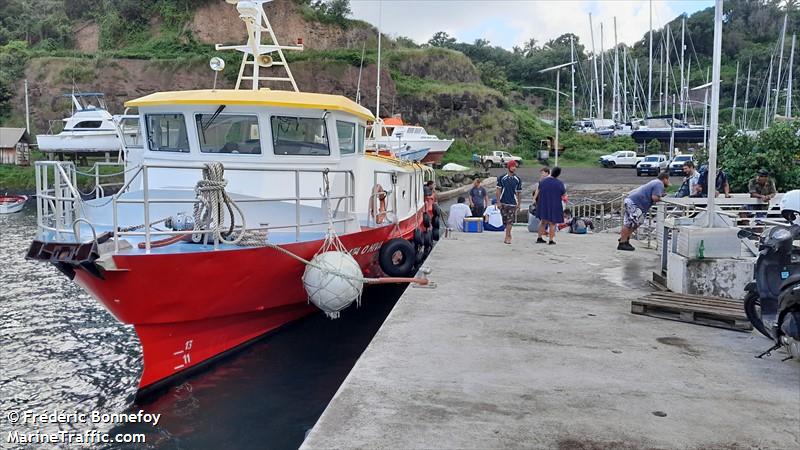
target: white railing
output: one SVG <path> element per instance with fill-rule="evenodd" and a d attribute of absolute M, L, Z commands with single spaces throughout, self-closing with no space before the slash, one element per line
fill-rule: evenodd
<path fill-rule="evenodd" d="M 328 225 L 328 220 L 301 223 L 301 207 L 309 202 L 326 201 L 337 202 L 332 222 L 336 224 L 356 220 L 355 209 L 355 178 L 352 171 L 321 169 L 280 169 L 230 165 L 224 169 L 228 172 L 252 172 L 292 174 L 294 179 L 294 195 L 281 197 L 236 198 L 237 203 L 293 202 L 295 206 L 295 223 L 283 225 L 260 224 L 242 231 L 266 231 L 280 229 L 295 229 L 295 239 L 299 241 L 302 228 Z M 145 251 L 149 252 L 152 247 L 152 236 L 176 236 L 198 234 L 204 235 L 213 234 L 215 230 L 191 230 L 181 231 L 152 229 L 151 208 L 153 204 L 187 204 L 193 207 L 199 200 L 195 198 L 152 198 L 150 191 L 150 176 L 152 170 L 157 169 L 202 171 L 204 165 L 200 163 L 191 165 L 147 164 L 130 169 L 133 173 L 115 195 L 110 196 L 114 237 L 135 236 L 144 238 Z M 73 162 L 39 161 L 36 165 L 38 228 L 44 232 L 54 232 L 56 241 L 66 234 L 81 238 L 72 230 L 77 219 L 85 219 L 84 207 L 102 207 L 108 204 L 94 205 L 85 203 L 77 187 L 77 172 Z M 119 216 L 119 207 L 126 204 L 142 204 L 142 227 L 143 231 L 120 229 Z M 331 195 L 323 192 L 325 174 L 344 174 L 344 195 Z M 320 174 L 320 195 L 301 195 L 301 174 Z M 121 195 L 130 190 L 135 180 L 141 180 L 142 198 L 126 198 Z M 101 176 L 95 171 L 95 198 L 102 198 L 104 193 L 99 181 Z M 344 218 L 337 218 L 339 208 L 344 201 Z M 215 237 L 213 242 L 215 250 L 219 248 L 219 241 Z M 115 239 L 115 252 L 119 252 L 119 239 Z"/>

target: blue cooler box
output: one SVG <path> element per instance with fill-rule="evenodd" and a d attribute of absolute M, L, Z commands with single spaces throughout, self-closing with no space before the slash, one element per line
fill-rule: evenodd
<path fill-rule="evenodd" d="M 483 218 L 479 217 L 464 218 L 464 232 L 473 233 L 483 233 Z"/>

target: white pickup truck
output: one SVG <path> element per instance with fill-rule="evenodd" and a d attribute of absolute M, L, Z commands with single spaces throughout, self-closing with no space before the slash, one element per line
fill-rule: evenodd
<path fill-rule="evenodd" d="M 617 151 L 612 154 L 601 156 L 599 160 L 600 164 L 604 167 L 610 168 L 619 167 L 637 167 L 643 158 L 636 155 L 636 152 L 632 151 Z"/>
<path fill-rule="evenodd" d="M 521 157 L 515 156 L 507 152 L 503 151 L 494 151 L 487 155 L 480 156 L 480 164 L 487 168 L 492 167 L 501 167 L 506 165 L 510 161 L 514 160 L 520 165 L 522 165 L 523 160 Z"/>

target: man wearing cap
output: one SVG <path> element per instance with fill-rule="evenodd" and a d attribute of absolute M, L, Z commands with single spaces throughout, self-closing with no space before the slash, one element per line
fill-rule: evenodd
<path fill-rule="evenodd" d="M 505 236 L 504 243 L 511 244 L 511 229 L 516 217 L 517 212 L 520 204 L 520 196 L 522 188 L 522 183 L 519 177 L 515 174 L 517 166 L 517 162 L 513 160 L 508 162 L 507 166 L 508 172 L 498 178 L 497 182 L 496 197 L 500 203 L 500 210 L 502 215 L 505 228 Z"/>
<path fill-rule="evenodd" d="M 767 205 L 771 199 L 775 197 L 777 191 L 775 183 L 769 176 L 769 172 L 763 168 L 758 171 L 757 176 L 749 181 L 748 185 L 748 189 L 751 198 L 755 198 L 759 199 Z M 759 209 L 766 209 L 766 205 L 758 205 L 764 207 Z"/>

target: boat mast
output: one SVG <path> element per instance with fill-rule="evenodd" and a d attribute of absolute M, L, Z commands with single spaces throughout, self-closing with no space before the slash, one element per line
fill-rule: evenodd
<path fill-rule="evenodd" d="M 666 72 L 664 78 L 664 102 L 665 108 L 664 113 L 666 113 L 669 105 L 669 75 L 671 70 L 670 65 L 670 47 L 671 31 L 670 26 L 668 23 L 666 27 L 665 42 L 665 63 L 664 68 Z"/>
<path fill-rule="evenodd" d="M 594 37 L 592 21 L 592 16 L 589 12 L 590 30 L 592 45 L 592 55 L 594 75 L 597 112 L 601 111 L 600 110 L 600 92 L 598 71 L 597 62 L 597 54 L 595 48 L 595 41 Z"/>
<path fill-rule="evenodd" d="M 380 95 L 381 61 L 381 34 L 380 27 L 381 29 L 382 9 L 382 2 L 379 1 L 379 14 L 378 27 L 377 34 L 378 32 L 377 52 L 377 65 L 376 98 L 376 114 L 375 112 L 376 123 L 380 122 L 380 101 L 381 93 Z M 378 134 L 379 137 L 381 134 Z"/>
<path fill-rule="evenodd" d="M 360 86 L 362 78 L 363 65 L 365 56 L 365 52 L 366 40 L 363 44 L 362 48 L 362 52 L 360 65 L 358 78 L 357 87 L 356 97 L 355 99 L 356 103 L 360 104 L 361 95 L 360 90 Z"/>
<path fill-rule="evenodd" d="M 686 83 L 684 71 L 685 36 L 685 30 L 686 18 L 685 13 L 682 20 L 681 35 L 681 54 L 680 67 L 681 75 L 680 108 L 680 112 L 684 117 L 684 121 L 686 120 L 685 115 L 685 95 Z"/>
<path fill-rule="evenodd" d="M 792 91 L 793 65 L 793 61 L 795 46 L 796 35 L 793 33 L 792 38 L 791 51 L 789 59 L 789 70 L 787 82 L 786 98 L 785 115 L 788 119 L 792 117 L 791 111 Z"/>
<path fill-rule="evenodd" d="M 748 69 L 747 81 L 745 95 L 743 117 L 742 119 L 743 125 L 742 129 L 747 130 L 748 125 L 747 120 L 747 114 L 749 99 L 750 82 L 751 78 L 751 74 L 752 56 L 749 60 Z"/>
<path fill-rule="evenodd" d="M 571 67 L 571 109 L 573 120 L 576 116 L 575 97 L 575 56 L 573 35 L 571 33 L 570 36 L 571 62 L 573 63 Z"/>
<path fill-rule="evenodd" d="M 663 42 L 663 38 L 662 41 L 660 44 L 659 59 L 660 59 L 659 64 L 659 76 L 658 87 L 660 91 L 662 88 L 662 83 L 664 76 L 664 59 Z M 663 96 L 663 92 L 658 92 L 659 106 L 659 114 L 663 115 L 665 108 Z M 663 32 L 661 36 L 663 37 Z"/>
<path fill-rule="evenodd" d="M 618 43 L 617 38 L 616 17 L 613 18 L 614 30 L 614 67 L 613 90 L 613 104 L 612 119 L 620 122 L 621 115 L 619 88 L 620 88 L 619 81 L 619 76 Z"/>
<path fill-rule="evenodd" d="M 781 81 L 782 69 L 782 63 L 783 55 L 785 44 L 785 36 L 787 24 L 788 14 L 785 14 L 784 19 L 781 35 L 779 48 L 778 71 L 776 77 L 776 90 L 774 106 L 773 111 L 773 117 L 777 114 L 778 110 L 778 106 L 780 94 Z"/>
<path fill-rule="evenodd" d="M 626 123 L 629 119 L 628 112 L 628 102 L 627 98 L 628 82 L 627 57 L 627 46 L 623 46 L 623 91 L 622 89 L 623 96 L 623 118 Z"/>
<path fill-rule="evenodd" d="M 770 59 L 770 64 L 769 68 L 767 84 L 766 101 L 763 108 L 764 117 L 763 118 L 763 128 L 766 129 L 768 125 L 768 119 L 771 102 L 771 96 L 770 98 L 771 90 L 771 86 L 773 67 L 774 57 L 774 53 Z"/>
<path fill-rule="evenodd" d="M 737 61 L 734 88 L 733 100 L 731 120 L 731 126 L 735 126 L 736 105 L 737 103 L 738 82 L 739 70 L 739 61 Z"/>
<path fill-rule="evenodd" d="M 647 101 L 646 114 L 651 117 L 652 113 L 651 109 L 652 99 L 652 80 L 653 58 L 653 38 L 652 15 L 652 0 L 650 0 L 649 5 L 650 18 L 649 21 L 650 26 L 649 31 L 649 58 L 648 81 L 648 90 Z"/>
<path fill-rule="evenodd" d="M 600 102 L 598 106 L 598 110 L 600 115 L 600 119 L 604 119 L 604 101 L 605 89 L 604 74 L 605 70 L 604 59 L 604 41 L 603 24 L 601 21 L 600 26 L 600 91 Z"/>
<path fill-rule="evenodd" d="M 638 59 L 633 59 L 634 66 L 633 85 L 633 89 L 632 94 L 633 92 L 632 109 L 631 116 L 636 117 L 637 94 L 637 90 L 640 84 L 639 81 Z"/>

